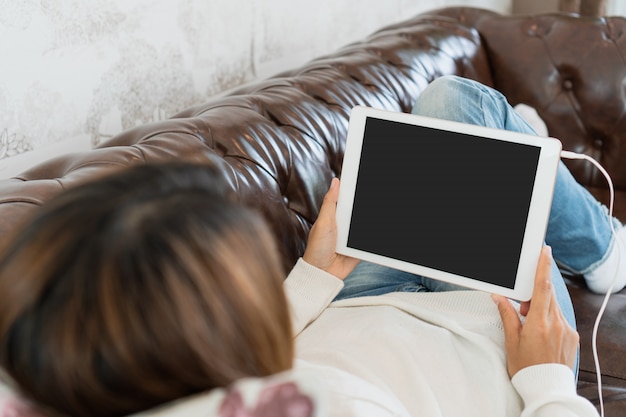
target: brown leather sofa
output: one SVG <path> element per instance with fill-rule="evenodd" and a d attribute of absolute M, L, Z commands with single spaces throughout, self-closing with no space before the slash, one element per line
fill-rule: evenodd
<path fill-rule="evenodd" d="M 123 132 L 92 151 L 63 156 L 35 166 L 15 178 L 0 181 L 0 237 L 3 241 L 28 212 L 62 190 L 113 168 L 144 162 L 177 159 L 198 161 L 213 160 L 221 164 L 243 201 L 263 211 L 281 244 L 286 267 L 290 267 L 304 250 L 305 241 L 332 176 L 340 175 L 349 110 L 356 104 L 408 113 L 414 100 L 431 80 L 445 74 L 456 74 L 481 81 L 502 91 L 513 105 L 522 102 L 536 108 L 548 127 L 551 135 L 561 139 L 565 149 L 587 153 L 602 163 L 612 177 L 616 191 L 615 215 L 626 222 L 626 18 L 586 18 L 563 14 L 513 17 L 473 8 L 446 8 L 422 14 L 382 29 L 361 42 L 354 43 L 302 66 L 185 110 L 165 121 L 148 124 Z M 626 290 L 612 296 L 598 332 L 598 343 L 606 416 L 626 416 Z M 576 311 L 581 336 L 580 393 L 599 404 L 591 346 L 592 327 L 603 297 L 589 292 L 578 277 L 567 278 Z M 567 162 L 578 180 L 601 200 L 607 202 L 608 188 L 603 176 L 587 162 Z M 463 204 L 459 201 L 459 215 L 463 215 Z"/>

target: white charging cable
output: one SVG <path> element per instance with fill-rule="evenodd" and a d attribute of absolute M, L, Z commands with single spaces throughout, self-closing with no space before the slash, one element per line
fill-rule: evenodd
<path fill-rule="evenodd" d="M 606 309 L 610 297 L 618 277 L 619 265 L 621 261 L 620 255 L 623 250 L 618 250 L 618 257 L 617 268 L 615 272 L 615 276 L 604 298 L 595 321 L 592 334 L 592 347 L 598 390 L 601 417 L 604 417 L 604 409 L 601 374 L 599 359 L 597 349 L 597 335 L 600 321 Z M 586 154 L 582 154 L 564 150 L 561 153 L 561 157 L 567 159 L 572 159 L 585 160 L 592 163 L 604 176 L 608 182 L 610 193 L 610 201 L 608 213 L 608 218 L 613 238 L 617 245 L 621 245 L 621 242 L 617 239 L 613 219 L 614 190 L 613 184 L 609 174 L 596 160 Z"/>

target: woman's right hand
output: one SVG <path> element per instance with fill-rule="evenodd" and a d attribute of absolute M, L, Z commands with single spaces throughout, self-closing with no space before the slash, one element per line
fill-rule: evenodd
<path fill-rule="evenodd" d="M 508 372 L 511 378 L 520 370 L 526 367 L 539 364 L 550 363 L 564 364 L 573 369 L 579 341 L 579 335 L 568 323 L 562 313 L 557 301 L 551 279 L 551 264 L 552 260 L 550 247 L 545 246 L 541 253 L 535 279 L 533 294 L 530 302 L 522 304 L 522 311 L 526 316 L 523 325 L 517 312 L 506 298 L 498 295 L 492 295 L 501 316 L 504 328 Z"/>
<path fill-rule="evenodd" d="M 303 256 L 304 261 L 333 275 L 342 280 L 355 268 L 359 261 L 357 259 L 338 254 L 335 251 L 337 237 L 336 218 L 336 209 L 339 191 L 339 179 L 333 178 L 329 189 L 324 198 L 318 217 L 311 230 L 309 236 L 306 250 Z"/>

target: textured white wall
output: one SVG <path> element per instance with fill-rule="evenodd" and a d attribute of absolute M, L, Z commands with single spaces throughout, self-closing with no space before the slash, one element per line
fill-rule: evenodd
<path fill-rule="evenodd" d="M 522 14 L 545 13 L 558 11 L 560 0 L 513 0 L 512 13 L 515 14 Z M 611 15 L 626 16 L 626 1 L 622 0 L 607 0 L 606 15 L 611 16 Z"/>
<path fill-rule="evenodd" d="M 623 0 L 609 0 L 607 3 L 606 14 L 610 16 L 626 16 L 626 2 Z"/>
<path fill-rule="evenodd" d="M 12 176 L 40 161 L 64 153 L 87 149 L 121 131 L 138 124 L 165 118 L 184 108 L 239 85 L 300 65 L 311 59 L 366 36 L 380 27 L 430 9 L 453 5 L 466 5 L 488 8 L 504 13 L 511 12 L 512 0 L 341 0 L 53 0 L 0 0 L 0 178 Z"/>

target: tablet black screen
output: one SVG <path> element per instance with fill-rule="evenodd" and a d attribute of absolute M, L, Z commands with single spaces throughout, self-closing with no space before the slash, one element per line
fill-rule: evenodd
<path fill-rule="evenodd" d="M 354 248 L 513 289 L 540 152 L 539 147 L 367 117 L 347 246 Z"/>

